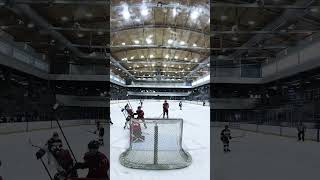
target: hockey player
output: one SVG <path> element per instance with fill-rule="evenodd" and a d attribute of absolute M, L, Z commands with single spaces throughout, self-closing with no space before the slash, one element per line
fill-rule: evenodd
<path fill-rule="evenodd" d="M 182 101 L 180 101 L 179 104 L 180 110 L 182 110 Z"/>
<path fill-rule="evenodd" d="M 128 123 L 131 119 L 132 118 L 134 117 L 134 113 L 132 109 L 130 108 L 129 104 L 124 105 L 126 106 L 120 111 L 124 112 L 124 110 L 127 114 L 126 121 L 124 126 L 124 130 L 126 128 Z"/>
<path fill-rule="evenodd" d="M 59 134 L 57 132 L 53 132 L 53 134 L 51 138 L 47 141 L 46 146 L 47 146 L 46 149 L 47 149 L 49 153 L 48 154 L 48 164 L 51 164 L 52 158 L 54 158 L 55 155 L 57 151 L 59 151 L 62 147 L 62 142 L 60 138 L 59 139 Z"/>
<path fill-rule="evenodd" d="M 226 125 L 224 129 L 222 130 L 220 134 L 220 138 L 223 144 L 223 148 L 224 152 L 230 152 L 229 144 L 229 140 L 232 139 L 231 134 L 231 132 L 227 125 Z"/>
<path fill-rule="evenodd" d="M 103 125 L 100 124 L 100 122 L 97 122 L 97 131 L 96 129 L 95 134 L 98 133 L 98 140 L 101 146 L 104 146 L 104 131 L 105 133 Z"/>
<path fill-rule="evenodd" d="M 0 180 L 3 180 L 2 176 L 0 174 Z M 0 159 L 0 168 L 2 164 L 2 163 Z"/>
<path fill-rule="evenodd" d="M 109 160 L 108 159 L 103 153 L 99 152 L 99 142 L 94 140 L 88 143 L 88 151 L 84 156 L 84 162 L 78 163 L 76 163 L 75 168 L 76 169 L 89 169 L 88 173 L 86 177 L 89 178 L 100 180 L 109 180 L 108 173 L 110 166 Z"/>
<path fill-rule="evenodd" d="M 137 119 L 140 120 L 142 120 L 144 124 L 144 127 L 147 128 L 146 124 L 144 120 L 144 111 L 143 111 L 141 106 L 138 106 L 138 108 L 135 114 L 134 112 L 134 115 L 137 115 Z"/>
<path fill-rule="evenodd" d="M 166 99 L 163 104 L 163 117 L 164 119 L 166 114 L 168 119 L 169 104 Z"/>
<path fill-rule="evenodd" d="M 298 141 L 302 141 L 300 140 L 304 141 L 305 134 L 306 128 L 302 122 L 301 121 L 297 127 L 298 135 Z"/>
<path fill-rule="evenodd" d="M 139 142 L 144 141 L 144 136 L 142 136 L 142 132 L 139 120 L 138 119 L 134 119 L 133 121 L 132 119 L 131 128 L 131 133 L 130 135 L 132 142 Z"/>
<path fill-rule="evenodd" d="M 68 174 L 68 177 L 77 177 L 77 172 L 74 170 L 72 170 L 74 163 L 69 151 L 65 149 L 63 149 L 62 144 L 62 142 L 57 132 L 54 132 L 52 137 L 50 138 L 46 144 L 47 148 L 41 148 L 41 149 L 37 151 L 36 155 L 37 159 L 43 158 L 42 157 L 46 154 L 44 153 L 48 152 L 48 164 L 52 164 L 52 160 L 54 162 L 53 164 L 56 168 L 57 171 L 56 176 L 58 177 Z"/>

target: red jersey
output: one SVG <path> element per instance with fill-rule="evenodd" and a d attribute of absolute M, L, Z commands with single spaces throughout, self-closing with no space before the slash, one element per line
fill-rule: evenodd
<path fill-rule="evenodd" d="M 134 113 L 132 109 L 127 109 L 127 111 L 128 115 L 133 116 Z"/>
<path fill-rule="evenodd" d="M 133 132 L 135 132 L 139 131 L 140 133 L 141 130 L 140 123 L 136 122 L 133 122 L 131 126 Z"/>
<path fill-rule="evenodd" d="M 164 104 L 163 102 L 163 109 L 164 111 L 168 111 L 169 107 L 169 105 L 166 101 Z"/>
<path fill-rule="evenodd" d="M 108 159 L 102 152 L 92 153 L 89 152 L 85 154 L 84 159 L 87 166 L 89 170 L 88 175 L 87 173 L 87 178 L 107 178 L 108 180 L 108 171 L 110 167 L 110 164 Z"/>
<path fill-rule="evenodd" d="M 143 119 L 144 117 L 144 111 L 143 110 L 139 110 L 139 108 L 136 112 L 136 114 L 139 116 L 137 118 L 139 119 Z"/>
<path fill-rule="evenodd" d="M 73 160 L 68 150 L 62 149 L 60 151 L 56 153 L 55 157 L 59 164 L 64 170 L 68 170 L 72 168 L 73 164 Z"/>

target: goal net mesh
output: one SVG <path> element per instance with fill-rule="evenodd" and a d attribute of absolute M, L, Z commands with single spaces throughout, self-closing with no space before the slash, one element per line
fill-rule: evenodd
<path fill-rule="evenodd" d="M 190 165 L 192 161 L 192 159 L 189 153 L 183 150 L 182 145 L 183 121 L 182 119 L 145 119 L 144 123 L 140 121 L 139 123 L 141 128 L 141 135 L 131 124 L 130 127 L 130 141 L 129 148 L 124 152 L 120 156 L 120 162 L 123 166 L 131 168 L 144 169 L 177 169 L 186 167 Z"/>

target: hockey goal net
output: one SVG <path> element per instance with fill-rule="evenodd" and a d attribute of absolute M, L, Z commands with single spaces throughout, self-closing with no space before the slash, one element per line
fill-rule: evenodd
<path fill-rule="evenodd" d="M 131 121 L 130 130 L 130 135 L 129 148 L 124 152 L 120 156 L 120 162 L 123 166 L 131 168 L 142 169 L 177 169 L 186 167 L 190 165 L 192 161 L 191 155 L 182 148 L 183 120 L 181 119 L 145 119 L 144 124 L 143 122 L 139 122 L 141 130 L 141 134 L 132 124 L 135 123 Z"/>

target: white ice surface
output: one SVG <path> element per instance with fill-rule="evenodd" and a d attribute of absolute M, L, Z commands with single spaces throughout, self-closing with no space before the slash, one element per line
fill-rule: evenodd
<path fill-rule="evenodd" d="M 301 180 L 303 179 L 308 180 L 319 179 L 320 165 L 320 143 L 309 141 L 299 142 L 294 138 L 283 137 L 272 135 L 260 134 L 238 130 L 232 130 L 232 136 L 242 136 L 245 132 L 246 136 L 232 139 L 230 145 L 231 149 L 231 153 L 223 153 L 222 145 L 219 136 L 221 129 L 216 128 L 212 128 L 212 136 L 211 136 L 214 147 L 212 157 L 213 174 L 211 175 L 213 180 Z"/>
<path fill-rule="evenodd" d="M 183 143 L 183 148 L 191 154 L 193 162 L 189 167 L 183 169 L 173 170 L 141 170 L 126 168 L 119 163 L 119 156 L 129 146 L 129 134 L 128 130 L 123 130 L 125 119 L 120 110 L 127 103 L 111 104 L 111 118 L 114 123 L 110 130 L 111 137 L 110 141 L 111 145 L 110 153 L 111 163 L 110 175 L 111 179 L 122 180 L 175 180 L 179 179 L 188 180 L 210 180 L 210 108 L 198 105 L 183 103 L 183 110 L 179 110 L 178 101 L 169 101 L 170 106 L 169 113 L 169 118 L 181 118 L 184 120 Z M 158 102 L 145 100 L 143 104 L 143 109 L 145 113 L 145 118 L 159 118 L 162 112 L 162 101 Z M 131 105 L 136 109 L 138 105 L 138 101 L 130 101 Z"/>
<path fill-rule="evenodd" d="M 53 131 L 58 131 L 62 139 L 62 136 L 57 128 L 53 130 L 44 130 L 36 131 L 25 133 L 19 133 L 4 135 L 0 135 L 0 160 L 2 161 L 2 165 L 0 168 L 0 175 L 6 180 L 49 180 L 48 176 L 40 161 L 36 160 L 35 153 L 37 150 L 37 148 L 31 147 L 28 141 L 29 137 L 35 145 L 43 146 L 50 137 Z M 84 154 L 87 150 L 87 145 L 89 141 L 95 139 L 97 135 L 95 135 L 86 131 L 93 131 L 96 126 L 79 126 L 73 127 L 63 128 L 63 129 L 72 149 L 73 150 L 78 161 L 83 161 L 82 159 Z M 79 171 L 79 175 L 84 176 L 86 175 L 87 171 L 83 170 Z M 106 152 L 106 148 L 101 148 L 101 152 Z M 45 154 L 44 162 L 47 163 L 47 157 Z M 49 167 L 53 176 L 54 169 Z M 67 148 L 65 141 L 64 143 L 64 147 Z"/>

